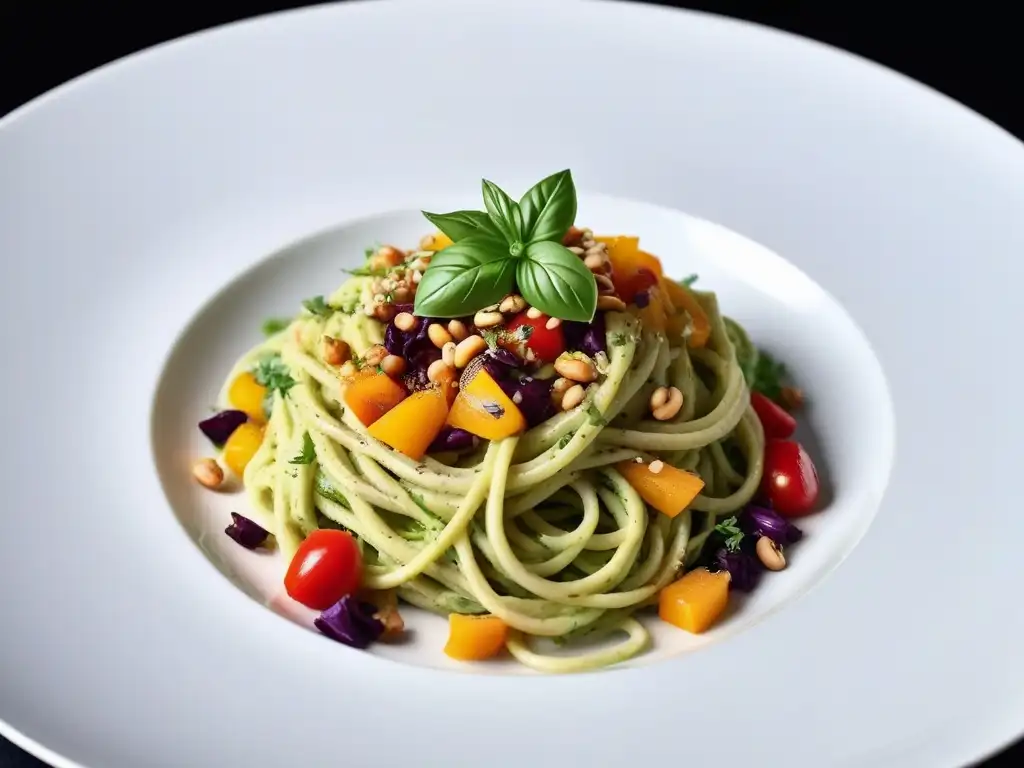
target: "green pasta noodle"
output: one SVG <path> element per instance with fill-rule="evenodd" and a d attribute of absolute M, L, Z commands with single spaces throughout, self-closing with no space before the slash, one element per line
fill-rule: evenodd
<path fill-rule="evenodd" d="M 330 315 L 303 313 L 284 329 L 243 355 L 232 369 L 220 397 L 227 404 L 230 381 L 268 357 L 278 357 L 295 384 L 273 394 L 263 443 L 246 467 L 243 480 L 255 516 L 275 535 L 284 556 L 290 559 L 304 538 L 324 522 L 353 532 L 365 552 L 364 587 L 395 590 L 406 603 L 438 613 L 494 614 L 511 628 L 507 649 L 520 662 L 544 672 L 571 672 L 620 662 L 644 651 L 651 639 L 634 614 L 656 601 L 657 592 L 697 559 L 718 517 L 734 514 L 751 500 L 761 480 L 764 434 L 752 409 L 743 370 L 756 352 L 740 326 L 720 315 L 714 293 L 694 292 L 712 326 L 707 344 L 698 350 L 643 327 L 631 312 L 606 312 L 607 363 L 581 405 L 556 415 L 519 435 L 484 444 L 479 450 L 443 461 L 431 454 L 416 462 L 375 439 L 344 403 L 338 370 L 323 360 L 320 341 L 325 334 L 345 342 L 357 356 L 383 340 L 384 324 L 352 308 L 366 292 L 367 277 L 351 277 L 329 299 Z M 657 460 L 700 475 L 706 486 L 685 511 L 672 519 L 652 510 L 614 465 L 638 457 Z M 677 387 L 685 403 L 673 419 L 653 420 L 648 403 L 655 386 Z M 587 637 L 615 636 L 613 645 L 571 651 Z M 304 448 L 307 434 L 316 456 L 309 464 L 292 461 Z M 543 652 L 541 638 L 555 639 L 563 648 L 557 653 Z M 731 462 L 726 440 L 743 455 L 742 467 Z"/>

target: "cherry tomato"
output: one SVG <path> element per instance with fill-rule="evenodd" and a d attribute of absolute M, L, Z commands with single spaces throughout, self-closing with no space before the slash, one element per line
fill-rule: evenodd
<path fill-rule="evenodd" d="M 751 392 L 751 404 L 757 415 L 762 425 L 767 438 L 789 438 L 796 429 L 796 421 L 791 415 L 778 405 L 760 392 Z"/>
<path fill-rule="evenodd" d="M 550 330 L 545 326 L 549 318 L 545 315 L 535 319 L 527 317 L 526 312 L 521 312 L 512 319 L 506 326 L 507 331 L 513 332 L 521 326 L 527 325 L 533 329 L 526 343 L 526 347 L 533 351 L 536 357 L 542 362 L 553 362 L 565 349 L 565 342 L 562 326 Z"/>
<path fill-rule="evenodd" d="M 291 561 L 285 577 L 286 592 L 296 601 L 313 609 L 324 610 L 358 589 L 361 580 L 362 566 L 361 554 L 355 539 L 347 532 L 330 529 L 321 529 L 313 532 L 302 542 Z"/>
<path fill-rule="evenodd" d="M 761 484 L 761 490 L 779 514 L 786 517 L 800 517 L 813 512 L 819 495 L 819 481 L 816 469 L 810 457 L 799 443 L 791 440 L 770 439 L 766 442 L 764 461 L 764 472 Z"/>

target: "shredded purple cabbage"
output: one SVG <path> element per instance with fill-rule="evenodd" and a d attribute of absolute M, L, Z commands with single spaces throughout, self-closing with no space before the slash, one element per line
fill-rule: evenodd
<path fill-rule="evenodd" d="M 242 424 L 246 422 L 248 417 L 242 410 L 226 410 L 198 423 L 199 428 L 210 441 L 218 446 L 225 444 L 233 432 Z"/>
<path fill-rule="evenodd" d="M 528 376 L 520 376 L 518 380 L 499 382 L 500 386 L 519 408 L 531 428 L 543 422 L 554 415 L 554 405 L 551 398 L 552 379 L 538 379 Z"/>
<path fill-rule="evenodd" d="M 718 570 L 727 570 L 731 575 L 730 587 L 746 592 L 752 591 L 757 585 L 764 570 L 763 566 L 754 554 L 742 550 L 730 551 L 726 547 L 722 547 L 715 552 L 712 564 Z"/>
<path fill-rule="evenodd" d="M 269 535 L 268 531 L 252 520 L 237 513 L 231 512 L 232 523 L 225 529 L 225 533 L 240 545 L 251 550 L 262 546 L 266 541 Z"/>
<path fill-rule="evenodd" d="M 429 340 L 428 329 L 434 318 L 415 317 L 415 323 L 409 331 L 401 331 L 392 321 L 386 326 L 384 344 L 389 353 L 401 356 L 406 360 L 407 370 L 404 379 L 408 388 L 413 391 L 428 388 L 430 384 L 427 375 L 427 370 L 432 363 L 441 358 L 441 351 Z M 399 304 L 395 306 L 398 312 L 413 312 L 413 304 Z"/>
<path fill-rule="evenodd" d="M 567 349 L 571 351 L 581 351 L 593 357 L 599 352 L 607 352 L 605 316 L 603 312 L 597 312 L 590 323 L 571 321 L 563 322 L 562 327 Z"/>
<path fill-rule="evenodd" d="M 509 371 L 518 367 L 521 363 L 520 359 L 512 352 L 507 349 L 499 347 L 499 348 L 490 349 L 485 353 L 484 366 L 492 376 L 505 376 Z"/>
<path fill-rule="evenodd" d="M 534 427 L 552 416 L 555 410 L 550 396 L 552 380 L 535 378 L 517 370 L 521 363 L 517 356 L 508 350 L 500 348 L 487 351 L 484 356 L 483 367 L 524 415 L 529 427 Z"/>
<path fill-rule="evenodd" d="M 745 533 L 756 536 L 766 536 L 779 545 L 787 545 L 799 541 L 804 534 L 801 530 L 770 508 L 752 505 L 747 507 L 739 517 L 739 526 Z"/>
<path fill-rule="evenodd" d="M 428 449 L 428 453 L 448 451 L 458 451 L 473 447 L 476 443 L 477 438 L 469 432 L 463 429 L 445 426 L 434 440 Z"/>
<path fill-rule="evenodd" d="M 403 331 L 396 326 L 393 320 L 386 326 L 384 344 L 389 353 L 401 356 L 407 360 L 411 358 L 422 348 L 433 345 L 428 336 L 427 330 L 432 319 L 420 317 L 415 317 L 415 323 L 410 331 Z M 395 307 L 398 313 L 406 312 L 411 314 L 413 310 L 413 304 L 399 304 Z"/>
<path fill-rule="evenodd" d="M 355 648 L 364 649 L 378 639 L 384 631 L 384 624 L 374 616 L 378 609 L 373 604 L 361 601 L 350 595 L 344 597 L 334 605 L 326 609 L 314 621 L 314 626 L 323 634 L 331 639 Z"/>

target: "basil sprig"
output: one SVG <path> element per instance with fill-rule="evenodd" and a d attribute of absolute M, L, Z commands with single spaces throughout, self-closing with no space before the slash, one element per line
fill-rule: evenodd
<path fill-rule="evenodd" d="M 580 259 L 561 244 L 562 238 L 575 221 L 577 202 L 575 187 L 569 169 L 546 178 L 532 187 L 518 203 L 494 183 L 483 179 L 483 196 L 486 212 L 467 210 L 441 214 L 423 212 L 426 218 L 453 241 L 452 245 L 435 254 L 417 289 L 415 303 L 415 314 L 432 317 L 458 317 L 472 314 L 499 301 L 516 288 L 526 301 L 549 316 L 567 320 L 589 322 L 594 316 L 597 298 L 596 280 Z"/>

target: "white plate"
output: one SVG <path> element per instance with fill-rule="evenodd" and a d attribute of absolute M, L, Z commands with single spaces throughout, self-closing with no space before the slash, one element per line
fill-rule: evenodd
<path fill-rule="evenodd" d="M 1024 725 L 1024 658 L 1016 651 L 1024 619 L 1011 591 L 1024 578 L 1024 524 L 1003 484 L 1014 479 L 1024 418 L 1014 395 L 1022 370 L 1008 335 L 1024 321 L 1017 293 L 1024 247 L 1024 152 L 1015 140 L 975 115 L 904 78 L 814 43 L 709 16 L 610 3 L 492 2 L 485 17 L 470 0 L 324 6 L 243 23 L 140 54 L 60 89 L 0 121 L 0 326 L 7 355 L 0 391 L 6 404 L 0 578 L 0 732 L 59 765 L 119 767 L 234 765 L 543 765 L 687 762 L 718 765 L 925 766 L 962 764 L 1004 744 Z M 835 485 L 834 499 L 786 570 L 696 654 L 666 636 L 633 668 L 576 676 L 454 674 L 430 651 L 396 650 L 409 665 L 332 644 L 244 598 L 188 538 L 226 511 L 176 479 L 198 448 L 193 425 L 229 357 L 255 339 L 257 317 L 291 310 L 297 298 L 331 289 L 350 246 L 377 224 L 402 235 L 415 221 L 400 212 L 472 192 L 483 174 L 514 190 L 561 167 L 572 167 L 592 226 L 634 228 L 680 273 L 691 265 L 762 342 L 784 355 L 815 397 L 811 420 Z M 268 596 L 257 574 L 214 559 L 253 595 Z M 873 517 L 884 487 L 880 513 L 845 564 L 806 598 L 793 601 L 847 555 Z M 332 233 L 232 281 L 272 254 L 330 228 Z M 896 448 L 890 457 L 889 395 L 894 403 Z"/>

